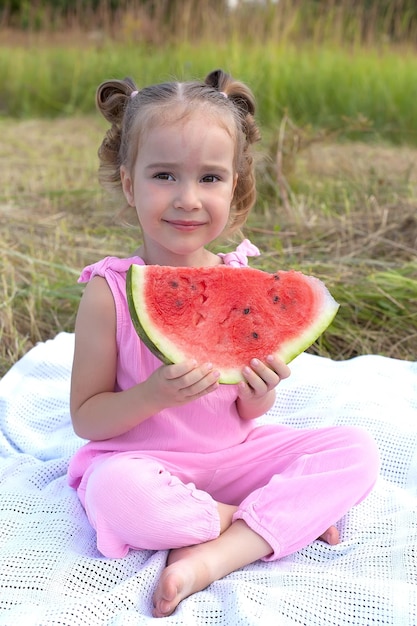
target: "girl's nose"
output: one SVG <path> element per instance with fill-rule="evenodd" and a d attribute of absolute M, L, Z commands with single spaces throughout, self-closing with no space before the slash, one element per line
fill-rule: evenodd
<path fill-rule="evenodd" d="M 190 183 L 181 185 L 178 189 L 178 193 L 175 199 L 174 204 L 175 208 L 179 208 L 187 211 L 191 211 L 202 207 L 202 203 L 200 199 L 200 195 L 198 192 L 198 187 L 195 183 Z"/>

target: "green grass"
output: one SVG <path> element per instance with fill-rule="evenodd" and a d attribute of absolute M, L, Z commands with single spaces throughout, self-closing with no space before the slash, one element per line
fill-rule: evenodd
<path fill-rule="evenodd" d="M 276 175 L 275 160 L 277 144 L 274 132 L 266 128 L 264 144 L 258 159 L 259 198 L 245 233 L 264 253 L 252 264 L 268 271 L 295 268 L 323 279 L 341 306 L 333 324 L 312 348 L 313 352 L 339 360 L 371 352 L 397 358 L 415 360 L 417 346 L 417 150 L 412 147 L 319 140 L 316 135 L 289 124 L 277 146 L 282 152 L 286 197 Z M 97 160 L 96 151 L 103 134 L 103 125 L 97 115 L 38 120 L 0 120 L 1 145 L 0 156 L 0 376 L 35 343 L 53 337 L 61 330 L 72 331 L 82 287 L 76 281 L 82 267 L 106 255 L 127 255 L 138 246 L 138 231 L 115 223 L 116 210 L 106 203 L 96 181 Z"/>
<path fill-rule="evenodd" d="M 341 306 L 334 322 L 310 351 L 339 360 L 370 352 L 415 361 L 417 349 L 417 60 L 415 45 L 415 18 L 392 23 L 390 12 L 370 22 L 362 4 L 344 0 L 339 3 L 283 2 L 258 12 L 244 10 L 230 18 L 207 8 L 203 13 L 182 10 L 167 23 L 164 2 L 155 0 L 155 18 L 151 20 L 127 1 L 125 12 L 111 25 L 106 2 L 86 25 L 82 14 L 78 15 L 78 26 L 68 34 L 51 30 L 3 33 L 0 59 L 0 376 L 38 341 L 46 340 L 62 330 L 72 331 L 82 287 L 75 280 L 84 266 L 106 255 L 127 255 L 138 246 L 138 231 L 120 226 L 115 220 L 116 209 L 108 205 L 97 184 L 97 149 L 106 126 L 94 110 L 95 87 L 106 78 L 132 76 L 139 86 L 169 79 L 200 78 L 220 66 L 251 86 L 256 96 L 263 140 L 258 157 L 258 201 L 244 232 L 264 253 L 253 265 L 269 271 L 291 267 L 323 279 Z M 398 17 L 401 6 L 396 2 L 389 4 Z"/>
<path fill-rule="evenodd" d="M 248 51 L 245 41 L 233 40 L 226 43 L 199 42 L 198 46 L 184 43 L 171 46 L 153 47 L 104 41 L 99 47 L 85 44 L 79 47 L 52 45 L 3 46 L 0 50 L 0 111 L 4 116 L 25 117 L 45 117 L 91 113 L 94 109 L 94 93 L 97 85 L 106 78 L 130 75 L 141 85 L 173 78 L 185 79 L 202 77 L 212 69 L 222 67 L 251 85 L 257 96 L 260 122 L 265 127 L 272 128 L 278 125 L 285 111 L 299 125 L 343 131 L 347 137 L 370 140 L 385 139 L 398 143 L 417 144 L 417 59 L 414 48 L 372 47 L 360 46 L 343 47 L 331 43 L 298 45 L 268 41 L 263 44 L 253 43 Z"/>

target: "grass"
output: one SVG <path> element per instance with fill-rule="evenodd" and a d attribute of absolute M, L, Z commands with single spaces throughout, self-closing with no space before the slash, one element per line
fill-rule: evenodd
<path fill-rule="evenodd" d="M 347 0 L 312 2 L 301 0 L 269 2 L 257 9 L 242 2 L 236 12 L 225 14 L 225 4 L 213 0 L 140 3 L 123 0 L 120 12 L 112 15 L 109 0 L 102 0 L 94 13 L 85 14 L 80 3 L 74 15 L 50 14 L 42 3 L 25 3 L 21 15 L 1 14 L 0 95 L 0 376 L 38 341 L 46 340 L 62 330 L 72 331 L 82 287 L 75 282 L 82 267 L 106 255 L 126 255 L 137 247 L 138 231 L 121 226 L 115 222 L 115 209 L 107 204 L 96 182 L 97 151 L 105 126 L 93 113 L 95 88 L 105 78 L 132 75 L 140 85 L 173 78 L 199 78 L 219 66 L 250 84 L 256 94 L 264 141 L 257 161 L 259 189 L 258 202 L 244 233 L 264 252 L 253 264 L 268 271 L 292 267 L 323 279 L 342 306 L 334 322 L 310 351 L 339 360 L 370 352 L 415 361 L 417 349 L 417 61 L 416 49 L 417 21 L 415 8 L 404 0 L 382 3 Z"/>
<path fill-rule="evenodd" d="M 343 359 L 366 353 L 377 353 L 396 358 L 415 360 L 417 344 L 417 150 L 409 146 L 393 146 L 386 143 L 337 142 L 300 129 L 289 120 L 278 139 L 275 132 L 265 131 L 265 141 L 258 158 L 259 200 L 244 233 L 265 252 L 254 264 L 267 271 L 292 267 L 322 278 L 342 307 L 332 325 L 312 348 L 313 352 L 336 359 Z M 97 117 L 74 116 L 50 120 L 0 120 L 2 142 L 0 159 L 0 376 L 35 343 L 53 337 L 61 330 L 72 331 L 82 287 L 75 281 L 85 265 L 107 255 L 126 255 L 137 247 L 138 232 L 115 223 L 115 209 L 107 205 L 96 182 L 96 152 L 104 127 Z M 278 172 L 275 158 L 280 155 Z"/>
<path fill-rule="evenodd" d="M 349 138 L 384 138 L 399 143 L 406 142 L 417 146 L 417 58 L 412 48 L 373 48 L 363 47 L 345 48 L 329 43 L 320 46 L 312 43 L 299 46 L 271 41 L 262 44 L 254 43 L 248 51 L 244 42 L 238 41 L 214 44 L 208 42 L 195 46 L 186 43 L 160 48 L 105 41 L 100 47 L 84 43 L 82 47 L 38 45 L 30 42 L 24 46 L 6 45 L 0 48 L 0 111 L 3 115 L 24 118 L 87 114 L 94 112 L 94 93 L 96 86 L 106 78 L 132 76 L 142 85 L 172 78 L 187 79 L 202 76 L 220 66 L 250 84 L 257 95 L 260 121 L 263 126 L 270 127 L 278 123 L 286 112 L 300 126 L 310 125 L 316 129 L 345 127 Z"/>

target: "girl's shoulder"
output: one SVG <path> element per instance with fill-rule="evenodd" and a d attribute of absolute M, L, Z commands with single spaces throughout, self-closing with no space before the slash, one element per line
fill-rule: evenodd
<path fill-rule="evenodd" d="M 124 258 L 109 256 L 99 261 L 85 267 L 81 273 L 78 282 L 81 283 L 89 282 L 93 277 L 98 276 L 104 277 L 108 271 L 116 272 L 124 275 L 132 264 L 144 265 L 144 261 L 141 257 L 135 256 Z"/>

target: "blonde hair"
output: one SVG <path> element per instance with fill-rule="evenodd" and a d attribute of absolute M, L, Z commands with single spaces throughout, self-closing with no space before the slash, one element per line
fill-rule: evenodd
<path fill-rule="evenodd" d="M 176 122 L 190 116 L 197 108 L 212 116 L 229 132 L 235 141 L 235 170 L 238 175 L 237 183 L 231 205 L 229 224 L 227 230 L 230 236 L 243 226 L 256 199 L 256 186 L 254 161 L 251 145 L 260 139 L 259 130 L 254 118 L 255 102 L 252 92 L 244 83 L 235 80 L 228 74 L 219 69 L 208 74 L 204 82 L 191 81 L 187 82 L 169 82 L 148 86 L 138 90 L 134 82 L 129 78 L 105 81 L 97 88 L 96 99 L 97 108 L 111 125 L 104 138 L 98 152 L 100 162 L 99 171 L 99 180 L 103 187 L 117 197 L 126 209 L 127 204 L 123 194 L 119 168 L 123 165 L 129 170 L 133 168 L 143 133 L 157 124 L 161 125 Z"/>

